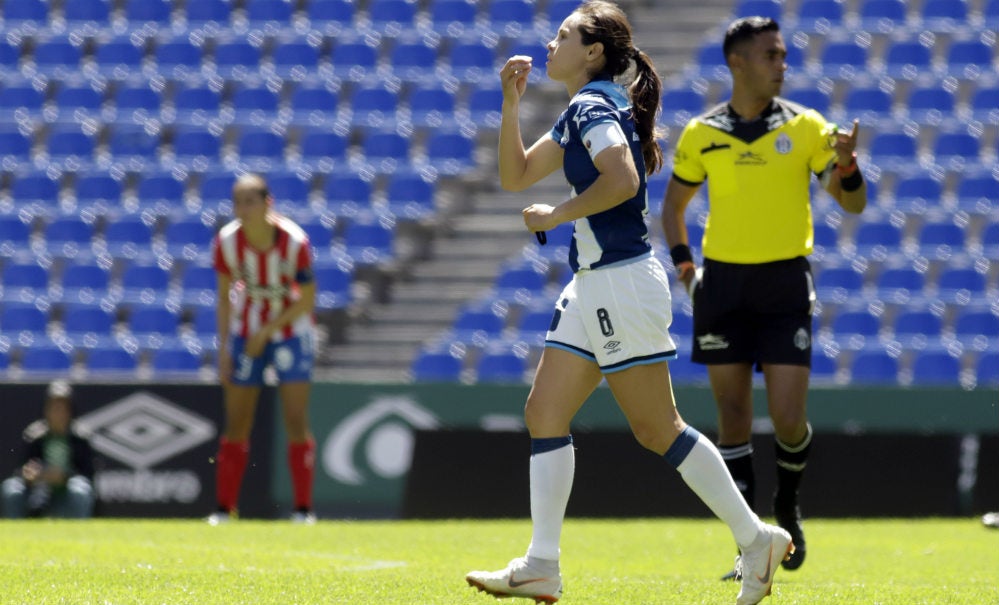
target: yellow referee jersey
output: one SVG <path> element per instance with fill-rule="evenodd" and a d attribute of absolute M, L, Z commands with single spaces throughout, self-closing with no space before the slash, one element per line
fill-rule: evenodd
<path fill-rule="evenodd" d="M 813 248 L 813 230 L 809 188 L 811 177 L 831 168 L 836 156 L 831 144 L 835 128 L 816 111 L 778 97 L 760 117 L 745 122 L 725 103 L 688 122 L 678 142 L 674 158 L 673 177 L 688 185 L 708 184 L 709 213 L 702 244 L 703 256 L 717 261 L 748 264 L 781 260 L 809 254 Z"/>

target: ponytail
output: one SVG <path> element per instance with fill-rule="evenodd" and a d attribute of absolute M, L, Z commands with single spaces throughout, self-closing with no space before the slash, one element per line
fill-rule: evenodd
<path fill-rule="evenodd" d="M 658 142 L 661 134 L 657 127 L 657 120 L 659 116 L 662 87 L 662 83 L 649 56 L 635 48 L 633 57 L 636 64 L 636 78 L 629 88 L 629 92 L 634 110 L 634 118 L 635 128 L 640 140 L 647 175 L 651 175 L 662 169 L 664 162 L 664 154 Z"/>

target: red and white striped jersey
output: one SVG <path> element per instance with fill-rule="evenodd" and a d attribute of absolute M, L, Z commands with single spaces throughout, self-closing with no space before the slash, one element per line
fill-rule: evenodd
<path fill-rule="evenodd" d="M 306 233 L 291 219 L 275 213 L 270 216 L 277 230 L 274 246 L 262 251 L 250 246 L 239 219 L 229 222 L 217 233 L 213 241 L 213 255 L 215 270 L 231 277 L 233 288 L 229 295 L 232 305 L 231 335 L 247 338 L 258 331 L 263 325 L 275 319 L 300 296 L 299 282 L 312 280 L 310 245 Z M 307 312 L 274 334 L 273 341 L 279 341 L 305 334 L 313 328 L 313 316 Z"/>

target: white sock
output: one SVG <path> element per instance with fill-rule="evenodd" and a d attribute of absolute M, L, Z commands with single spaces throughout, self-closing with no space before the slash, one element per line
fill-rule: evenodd
<path fill-rule="evenodd" d="M 712 443 L 691 427 L 687 427 L 681 434 L 665 456 L 677 469 L 686 483 L 712 511 L 716 516 L 727 524 L 732 532 L 737 544 L 742 548 L 750 545 L 762 529 L 763 525 L 758 516 L 751 510 L 738 490 L 719 453 Z M 688 450 L 684 457 L 683 450 Z"/>
<path fill-rule="evenodd" d="M 574 473 L 574 448 L 571 443 L 557 449 L 532 455 L 530 461 L 530 482 L 531 514 L 533 525 L 532 540 L 527 552 L 528 556 L 558 562 L 560 536 L 566 508 L 571 491 Z"/>

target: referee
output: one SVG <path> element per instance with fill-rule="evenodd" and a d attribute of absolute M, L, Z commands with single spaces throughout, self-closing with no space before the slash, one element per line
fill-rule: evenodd
<path fill-rule="evenodd" d="M 752 376 L 754 369 L 763 373 L 775 436 L 777 485 L 772 504 L 777 523 L 790 532 L 797 550 L 782 566 L 796 570 L 804 561 L 806 551 L 798 499 L 799 484 L 809 456 L 812 434 L 806 413 L 812 343 L 812 321 L 815 293 L 807 255 L 814 249 L 809 185 L 813 174 L 846 212 L 861 213 L 867 204 L 866 185 L 856 163 L 857 120 L 849 132 L 841 131 L 815 111 L 779 97 L 786 70 L 786 47 L 776 21 L 762 17 L 746 17 L 729 25 L 722 48 L 733 80 L 731 98 L 688 122 L 677 143 L 672 174 L 665 196 L 661 220 L 674 265 L 691 295 L 694 309 L 693 362 L 705 364 L 719 414 L 719 449 L 745 499 L 753 507 L 755 480 L 752 459 Z M 704 267 L 696 269 L 683 216 L 689 202 L 703 183 L 708 185 L 709 212 L 702 243 Z"/>

